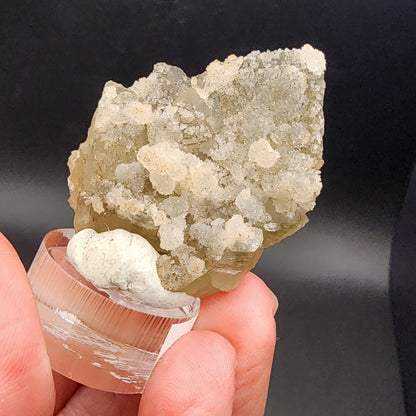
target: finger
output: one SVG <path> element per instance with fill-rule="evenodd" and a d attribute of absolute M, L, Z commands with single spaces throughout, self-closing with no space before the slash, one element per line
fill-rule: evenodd
<path fill-rule="evenodd" d="M 141 400 L 139 416 L 207 416 L 222 416 L 231 415 L 234 391 L 235 351 L 229 342 L 218 334 L 207 331 L 194 331 L 179 339 L 165 354 L 155 368 L 149 380 Z"/>
<path fill-rule="evenodd" d="M 51 415 L 54 407 L 54 388 L 50 365 L 39 321 L 36 305 L 27 279 L 25 270 L 12 246 L 0 232 L 0 374 L 0 415 Z"/>
<path fill-rule="evenodd" d="M 94 416 L 98 415 L 103 416 L 136 416 L 138 409 L 140 399 L 140 395 L 134 395 L 111 393 L 98 390 L 84 386 L 80 386 L 63 409 L 59 412 L 58 416 Z"/>
<path fill-rule="evenodd" d="M 57 372 L 53 371 L 53 376 L 56 393 L 55 407 L 54 411 L 54 415 L 58 414 L 60 410 L 62 410 L 70 399 L 77 389 L 79 385 L 78 383 L 65 377 Z"/>
<path fill-rule="evenodd" d="M 237 353 L 236 382 L 233 415 L 238 416 L 250 416 L 263 415 L 265 407 L 276 339 L 276 332 L 274 316 L 277 308 L 277 299 L 267 287 L 263 281 L 250 272 L 245 277 L 239 287 L 228 293 L 218 293 L 202 299 L 200 315 L 195 324 L 195 330 L 210 330 L 218 333 L 230 341 Z"/>

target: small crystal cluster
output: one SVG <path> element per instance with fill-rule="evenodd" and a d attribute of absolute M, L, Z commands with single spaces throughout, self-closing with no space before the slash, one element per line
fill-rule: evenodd
<path fill-rule="evenodd" d="M 202 74 L 189 78 L 180 68 L 161 63 L 156 64 L 152 73 L 146 78 L 141 78 L 128 88 L 111 81 L 106 83 L 85 142 L 70 156 L 69 165 L 71 173 L 69 177 L 70 203 L 75 211 L 75 230 L 92 228 L 98 232 L 120 228 L 139 234 L 147 239 L 159 253 L 158 272 L 163 286 L 167 289 L 202 296 L 221 290 L 231 290 L 257 262 L 264 248 L 277 242 L 301 228 L 307 221 L 306 212 L 312 210 L 321 188 L 320 171 L 322 164 L 323 111 L 325 58 L 321 52 L 306 44 L 300 49 L 253 52 L 244 57 L 230 56 L 223 62 L 213 61 Z"/>

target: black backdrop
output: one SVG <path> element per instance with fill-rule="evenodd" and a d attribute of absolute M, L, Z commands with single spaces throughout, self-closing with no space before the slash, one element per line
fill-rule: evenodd
<path fill-rule="evenodd" d="M 105 81 L 111 78 L 128 86 L 137 78 L 148 74 L 155 62 L 163 61 L 180 66 L 190 75 L 198 73 L 214 58 L 224 58 L 231 53 L 244 54 L 253 49 L 274 49 L 280 47 L 298 47 L 308 42 L 325 52 L 328 64 L 325 106 L 326 123 L 325 144 L 324 191 L 306 229 L 266 253 L 257 270 L 280 296 L 279 333 L 282 337 L 273 374 L 268 411 L 269 415 L 402 415 L 403 405 L 387 293 L 388 265 L 392 232 L 405 191 L 416 152 L 414 110 L 416 59 L 416 3 L 412 0 L 364 0 L 360 1 L 264 0 L 140 0 L 4 1 L 0 2 L 0 228 L 15 244 L 27 267 L 43 234 L 50 229 L 70 225 L 72 213 L 66 204 L 66 158 L 86 136 L 88 126 Z"/>

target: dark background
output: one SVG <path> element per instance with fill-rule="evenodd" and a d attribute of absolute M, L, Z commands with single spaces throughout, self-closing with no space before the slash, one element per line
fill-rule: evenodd
<path fill-rule="evenodd" d="M 268 1 L 264 0 L 196 0 L 40 1 L 0 1 L 0 229 L 14 244 L 27 267 L 43 235 L 50 229 L 71 226 L 72 214 L 66 202 L 66 158 L 85 138 L 92 115 L 106 80 L 111 79 L 127 85 L 150 72 L 154 63 L 161 61 L 180 66 L 190 75 L 201 72 L 212 59 L 226 57 L 229 53 L 244 54 L 255 48 L 260 50 L 302 46 L 309 43 L 325 52 L 327 61 L 325 112 L 326 124 L 323 178 L 324 190 L 306 228 L 265 253 L 256 270 L 279 295 L 278 329 L 281 340 L 277 348 L 266 415 L 294 416 L 315 415 L 394 416 L 404 415 L 404 402 L 392 324 L 388 290 L 390 246 L 394 228 L 405 193 L 416 151 L 414 109 L 416 61 L 416 3 L 412 0 L 313 1 L 309 0 Z"/>

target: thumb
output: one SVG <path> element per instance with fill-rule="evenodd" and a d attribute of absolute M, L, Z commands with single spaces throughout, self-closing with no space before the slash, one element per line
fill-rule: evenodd
<path fill-rule="evenodd" d="M 179 339 L 165 354 L 154 369 L 141 399 L 139 416 L 153 416 L 160 415 L 179 416 L 204 415 L 217 416 L 231 415 L 233 403 L 234 392 L 235 351 L 231 344 L 220 335 L 210 331 L 192 331 Z"/>
<path fill-rule="evenodd" d="M 19 416 L 24 415 L 43 416 L 52 415 L 54 404 L 54 387 L 50 365 L 40 325 L 36 306 L 26 274 L 17 254 L 5 237 L 0 232 L 0 416 L 7 415 Z"/>

